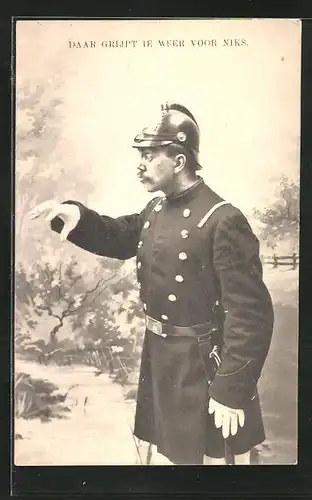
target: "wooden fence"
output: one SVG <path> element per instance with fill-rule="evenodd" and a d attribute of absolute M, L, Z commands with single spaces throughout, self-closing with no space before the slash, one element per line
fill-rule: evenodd
<path fill-rule="evenodd" d="M 287 266 L 292 269 L 296 270 L 299 264 L 299 255 L 295 253 L 291 254 L 293 255 L 283 256 L 279 256 L 275 254 L 271 256 L 261 256 L 262 263 L 264 264 L 268 264 L 273 266 L 273 268 L 277 268 L 280 266 Z"/>

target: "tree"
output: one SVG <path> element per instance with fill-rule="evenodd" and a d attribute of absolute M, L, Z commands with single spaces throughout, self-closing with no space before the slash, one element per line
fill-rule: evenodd
<path fill-rule="evenodd" d="M 60 245 L 57 235 L 52 234 L 47 224 L 31 220 L 26 216 L 35 204 L 56 196 L 63 199 L 87 199 L 93 188 L 87 175 L 88 165 L 77 162 L 64 133 L 66 114 L 64 83 L 67 69 L 57 65 L 55 60 L 49 78 L 19 78 L 16 89 L 16 211 L 15 224 L 16 246 L 16 343 L 24 353 L 31 351 L 35 345 L 39 356 L 47 362 L 63 346 L 62 339 L 66 338 L 66 349 L 73 348 L 85 349 L 87 344 L 93 348 L 109 348 L 112 355 L 130 366 L 134 355 L 140 348 L 140 341 L 137 332 L 143 321 L 136 290 L 133 285 L 133 272 L 122 262 L 93 255 L 67 243 Z"/>
<path fill-rule="evenodd" d="M 117 371 L 121 379 L 126 380 L 131 372 L 136 366 L 140 357 L 142 341 L 144 332 L 144 315 L 139 301 L 138 292 L 134 286 L 135 279 L 134 270 L 125 265 L 123 274 L 118 272 L 119 279 L 110 285 L 106 294 L 93 304 L 89 304 L 86 311 L 81 310 L 75 317 L 74 326 L 77 337 L 82 338 L 89 355 L 86 359 L 90 364 L 94 364 L 98 370 L 98 374 L 108 369 L 112 372 Z"/>
<path fill-rule="evenodd" d="M 59 331 L 70 322 L 78 314 L 90 309 L 95 301 L 116 278 L 120 264 L 114 262 L 106 271 L 99 269 L 93 284 L 87 284 L 77 262 L 72 258 L 66 263 L 60 261 L 56 267 L 47 262 L 35 262 L 32 271 L 28 276 L 21 264 L 17 269 L 16 276 L 16 308 L 17 328 L 20 332 L 22 327 L 24 332 L 29 334 L 36 329 L 40 336 L 53 346 L 56 344 Z"/>
<path fill-rule="evenodd" d="M 86 198 L 93 188 L 85 175 L 87 165 L 81 165 L 72 159 L 71 146 L 64 138 L 63 130 L 66 113 L 63 84 L 64 80 L 63 70 L 56 69 L 54 75 L 49 78 L 39 78 L 19 81 L 16 90 L 16 182 L 15 229 L 17 248 L 17 260 L 30 261 L 38 257 L 41 251 L 33 242 L 40 239 L 43 244 L 46 242 L 53 247 L 53 242 L 49 236 L 47 231 L 36 226 L 26 217 L 28 213 L 36 204 L 53 197 L 57 194 L 66 199 L 78 194 Z"/>
<path fill-rule="evenodd" d="M 139 304 L 138 294 L 133 285 L 133 270 L 119 261 L 105 258 L 98 267 L 93 279 L 89 280 L 80 265 L 72 258 L 67 263 L 61 262 L 56 265 L 43 261 L 35 263 L 31 272 L 27 273 L 21 264 L 16 270 L 16 345 L 19 351 L 46 363 L 60 353 L 76 352 L 80 352 L 79 361 L 94 365 L 101 371 L 109 369 L 110 363 L 125 375 L 128 369 L 134 368 L 139 358 L 143 333 L 143 314 Z M 117 359 L 118 363 L 113 363 Z"/>
<path fill-rule="evenodd" d="M 278 241 L 285 240 L 290 240 L 295 246 L 297 242 L 299 234 L 299 180 L 291 180 L 287 177 L 283 175 L 280 179 L 277 191 L 277 199 L 273 202 L 271 206 L 266 208 L 262 211 L 254 208 L 253 215 L 261 222 L 263 226 L 260 232 L 260 237 L 267 242 L 267 245 L 273 249 L 276 247 Z"/>

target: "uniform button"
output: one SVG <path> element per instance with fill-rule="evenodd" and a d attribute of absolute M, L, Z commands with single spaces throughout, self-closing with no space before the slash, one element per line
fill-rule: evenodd
<path fill-rule="evenodd" d="M 139 241 L 138 246 L 138 248 L 141 248 L 143 246 L 143 242 L 141 241 Z"/>
<path fill-rule="evenodd" d="M 168 320 L 168 316 L 164 314 L 163 315 L 162 313 L 161 318 L 166 321 Z"/>
<path fill-rule="evenodd" d="M 187 218 L 189 217 L 191 213 L 190 209 L 184 209 L 183 212 L 183 217 Z"/>
<path fill-rule="evenodd" d="M 188 258 L 186 253 L 184 252 L 180 252 L 179 255 L 179 259 L 182 260 L 186 260 Z"/>
<path fill-rule="evenodd" d="M 184 239 L 188 238 L 189 234 L 190 233 L 186 230 L 182 230 L 181 233 L 182 238 Z"/>
<path fill-rule="evenodd" d="M 180 283 L 184 281 L 184 279 L 182 275 L 176 275 L 175 278 L 176 281 Z"/>
<path fill-rule="evenodd" d="M 170 294 L 168 297 L 168 300 L 172 302 L 174 302 L 178 299 L 177 298 L 174 294 Z"/>
<path fill-rule="evenodd" d="M 142 265 L 140 261 L 137 263 L 137 268 L 140 269 Z"/>
<path fill-rule="evenodd" d="M 138 283 L 138 289 L 140 290 L 142 285 L 140 284 L 142 283 Z"/>
<path fill-rule="evenodd" d="M 159 212 L 162 208 L 162 205 L 157 205 L 154 210 L 155 212 Z"/>
<path fill-rule="evenodd" d="M 148 222 L 147 220 L 144 224 L 143 228 L 144 226 L 144 230 L 145 229 L 149 228 L 150 224 L 149 220 Z"/>
<path fill-rule="evenodd" d="M 147 310 L 147 306 L 144 302 L 143 307 L 144 311 L 146 311 Z"/>

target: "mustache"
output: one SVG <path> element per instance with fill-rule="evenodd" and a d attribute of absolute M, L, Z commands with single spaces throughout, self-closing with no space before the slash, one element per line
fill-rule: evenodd
<path fill-rule="evenodd" d="M 138 171 L 136 175 L 137 177 L 137 178 L 141 179 L 145 179 L 149 178 L 145 175 L 145 173 L 141 171 Z"/>

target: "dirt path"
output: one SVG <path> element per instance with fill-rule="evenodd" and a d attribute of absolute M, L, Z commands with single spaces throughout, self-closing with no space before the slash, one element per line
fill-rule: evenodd
<path fill-rule="evenodd" d="M 94 376 L 93 371 L 85 368 L 63 367 L 43 367 L 28 363 L 19 362 L 17 368 L 30 374 L 34 377 L 46 378 L 59 386 L 65 393 L 72 384 L 79 384 L 72 392 L 68 402 L 72 409 L 68 418 L 62 419 L 55 418 L 49 422 L 41 422 L 38 418 L 30 420 L 16 419 L 16 431 L 22 435 L 24 439 L 16 441 L 15 458 L 15 463 L 19 465 L 81 465 L 104 464 L 133 464 L 136 460 L 134 445 L 127 420 L 130 416 L 131 409 L 130 405 L 126 406 L 120 387 L 112 383 L 108 376 L 103 374 L 99 377 Z M 85 405 L 86 395 L 88 399 Z"/>
<path fill-rule="evenodd" d="M 42 422 L 37 418 L 28 420 L 22 419 L 16 419 L 14 431 L 24 437 L 15 441 L 15 465 L 134 465 L 140 463 L 130 427 L 133 426 L 134 412 L 134 403 L 130 401 L 125 401 L 122 388 L 118 384 L 114 384 L 105 373 L 95 378 L 94 370 L 87 367 L 74 367 L 44 366 L 19 360 L 16 363 L 16 371 L 22 371 L 29 374 L 35 378 L 45 378 L 59 386 L 61 392 L 66 392 L 71 385 L 78 384 L 70 393 L 70 397 L 66 401 L 73 411 L 68 413 L 68 418 L 59 419 L 55 418 L 48 422 Z M 159 464 L 168 463 L 165 459 L 153 451 L 154 458 Z M 139 450 L 143 461 L 147 451 L 147 447 L 143 442 Z"/>

